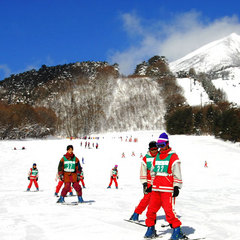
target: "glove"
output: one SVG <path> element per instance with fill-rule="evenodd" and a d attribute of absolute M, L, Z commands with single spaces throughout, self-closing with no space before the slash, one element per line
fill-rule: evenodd
<path fill-rule="evenodd" d="M 152 185 L 146 189 L 146 193 L 148 193 L 152 192 Z"/>
<path fill-rule="evenodd" d="M 179 188 L 180 187 L 176 186 L 174 188 L 173 196 L 171 197 L 177 197 L 179 194 Z"/>
<path fill-rule="evenodd" d="M 78 172 L 77 177 L 77 181 L 80 181 L 80 174 Z"/>
<path fill-rule="evenodd" d="M 37 176 L 36 181 L 38 181 L 38 177 Z"/>
<path fill-rule="evenodd" d="M 117 175 L 117 180 L 119 178 Z"/>
<path fill-rule="evenodd" d="M 30 177 L 28 177 L 28 180 L 30 180 Z"/>
<path fill-rule="evenodd" d="M 147 191 L 147 182 L 143 183 L 143 193 L 146 194 L 147 194 L 146 189 Z"/>
<path fill-rule="evenodd" d="M 61 181 L 64 181 L 64 175 L 62 174 L 60 174 L 59 177 Z"/>

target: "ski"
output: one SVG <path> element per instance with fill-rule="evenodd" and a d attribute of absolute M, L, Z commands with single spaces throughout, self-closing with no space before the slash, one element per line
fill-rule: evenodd
<path fill-rule="evenodd" d="M 126 219 L 123 220 L 129 222 L 134 223 L 141 226 L 148 227 L 146 225 L 138 221 L 134 221 Z"/>
<path fill-rule="evenodd" d="M 186 237 L 182 239 L 187 240 L 198 240 L 207 239 L 205 237 L 193 238 L 189 238 L 188 236 L 184 236 Z"/>
<path fill-rule="evenodd" d="M 94 202 L 96 201 L 93 200 L 87 200 L 89 201 L 84 201 L 81 203 L 76 201 L 74 202 L 64 202 L 60 204 L 64 205 L 78 205 L 85 204 L 90 205 Z"/>
<path fill-rule="evenodd" d="M 156 235 L 150 238 L 145 238 L 144 236 L 144 239 L 150 239 L 148 240 L 153 239 L 162 238 L 163 236 L 164 235 L 157 234 Z"/>

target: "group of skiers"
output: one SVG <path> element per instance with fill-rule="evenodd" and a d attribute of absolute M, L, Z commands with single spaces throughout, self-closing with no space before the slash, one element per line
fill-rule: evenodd
<path fill-rule="evenodd" d="M 174 209 L 175 198 L 179 195 L 179 189 L 181 189 L 182 181 L 180 161 L 177 154 L 172 149 L 169 144 L 169 139 L 167 134 L 164 131 L 159 137 L 157 141 L 150 141 L 148 151 L 142 159 L 140 173 L 140 180 L 143 186 L 143 191 L 144 195 L 130 218 L 131 221 L 139 221 L 139 215 L 148 207 L 146 215 L 146 226 L 148 227 L 144 237 L 147 238 L 153 238 L 157 236 L 155 228 L 157 213 L 161 207 L 164 209 L 167 221 L 173 230 L 171 240 L 176 240 L 185 238 L 185 236 L 180 228 L 181 222 L 176 215 Z M 83 203 L 82 193 L 82 189 L 79 183 L 81 179 L 84 188 L 83 173 L 79 159 L 73 154 L 73 145 L 67 145 L 67 152 L 60 160 L 58 167 L 57 179 L 59 179 L 55 194 L 57 196 L 60 189 L 64 182 L 64 187 L 58 200 L 57 203 L 65 203 L 64 199 L 68 192 L 72 193 L 72 186 L 76 191 L 79 203 Z M 29 172 L 29 177 L 30 183 L 27 189 L 29 191 L 33 182 L 35 185 L 37 190 L 39 190 L 37 181 L 38 179 L 38 172 L 35 162 Z M 107 188 L 111 188 L 113 180 L 117 189 L 118 189 L 118 165 L 115 165 L 111 172 L 110 182 Z"/>
<path fill-rule="evenodd" d="M 167 221 L 173 230 L 171 240 L 176 240 L 185 238 L 185 236 L 180 228 L 181 222 L 176 215 L 174 211 L 174 205 L 175 199 L 179 194 L 179 189 L 181 188 L 182 184 L 180 161 L 177 154 L 172 149 L 169 145 L 168 135 L 164 131 L 158 138 L 157 142 L 153 141 L 149 142 L 149 150 L 142 160 L 140 174 L 140 180 L 143 185 L 144 196 L 129 219 L 133 221 L 138 221 L 139 216 L 148 206 L 146 217 L 147 217 L 145 222 L 147 227 L 148 227 L 144 237 L 147 238 L 153 238 L 157 236 L 155 228 L 156 220 L 156 215 L 161 207 L 164 209 Z"/>

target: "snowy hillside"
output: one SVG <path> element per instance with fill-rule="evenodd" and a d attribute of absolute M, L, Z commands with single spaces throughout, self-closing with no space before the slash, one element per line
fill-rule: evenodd
<path fill-rule="evenodd" d="M 188 104 L 191 106 L 202 106 L 211 103 L 211 102 L 206 92 L 202 86 L 198 81 L 194 81 L 194 79 L 190 78 L 176 78 L 178 85 L 182 87 L 183 91 L 183 95 L 186 99 Z"/>
<path fill-rule="evenodd" d="M 216 71 L 222 69 L 223 67 L 236 66 L 240 67 L 240 36 L 234 33 L 226 37 L 216 41 L 211 42 L 181 58 L 169 64 L 170 68 L 172 72 L 177 72 L 182 70 L 185 71 L 189 71 L 190 68 L 194 68 L 196 72 L 204 72 L 206 73 L 210 71 Z"/>
<path fill-rule="evenodd" d="M 240 107 L 240 67 L 238 68 L 228 68 L 227 71 L 229 72 L 228 76 L 224 79 L 223 78 L 219 78 L 212 80 L 212 82 L 215 86 L 217 88 L 223 90 L 226 94 L 228 98 L 228 101 L 231 102 L 238 104 Z"/>
<path fill-rule="evenodd" d="M 139 180 L 140 154 L 146 154 L 149 140 L 156 140 L 161 130 L 153 132 L 149 131 L 141 132 L 107 134 L 102 136 L 97 140 L 90 140 L 90 142 L 99 143 L 99 149 L 80 147 L 80 142 L 85 140 L 54 139 L 42 140 L 8 141 L 0 141 L 0 157 L 2 161 L 0 171 L 0 196 L 1 200 L 0 213 L 1 226 L 0 231 L 1 240 L 53 240 L 74 239 L 95 240 L 99 239 L 112 240 L 142 239 L 147 229 L 143 227 L 122 220 L 130 217 L 142 197 L 142 187 Z M 226 240 L 239 239 L 240 216 L 239 203 L 240 194 L 238 190 L 239 182 L 239 166 L 240 146 L 218 140 L 208 136 L 170 136 L 170 144 L 177 153 L 182 162 L 183 187 L 176 201 L 176 211 L 183 224 L 182 230 L 192 238 L 199 237 L 205 237 L 209 240 Z M 86 189 L 83 189 L 83 199 L 95 201 L 90 205 L 86 204 L 74 206 L 68 206 L 56 204 L 57 198 L 53 196 L 56 186 L 55 177 L 59 160 L 64 155 L 67 144 L 73 144 L 75 153 L 80 159 L 84 157 L 83 169 L 85 174 Z M 39 180 L 40 192 L 34 192 L 35 186 L 31 187 L 32 192 L 25 192 L 28 184 L 27 173 L 34 162 L 36 162 L 39 170 Z M 162 228 L 161 224 L 166 223 L 163 210 L 159 210 L 156 227 L 158 233 L 162 235 L 161 239 L 166 240 L 170 238 L 172 230 L 168 228 Z M 119 189 L 107 189 L 110 178 L 110 170 L 116 163 L 119 167 Z M 138 137 L 138 142 L 127 142 L 130 137 Z M 226 161 L 231 155 L 231 164 L 226 171 Z M 67 202 L 76 201 L 76 197 L 66 197 Z M 140 217 L 140 221 L 145 221 L 145 211 Z M 208 168 L 204 168 L 204 161 L 208 161 Z M 26 146 L 26 150 L 21 150 L 22 146 Z M 124 151 L 126 158 L 121 158 Z M 15 146 L 19 150 L 12 150 Z M 136 156 L 131 156 L 133 151 Z M 118 137 L 122 136 L 123 141 Z"/>

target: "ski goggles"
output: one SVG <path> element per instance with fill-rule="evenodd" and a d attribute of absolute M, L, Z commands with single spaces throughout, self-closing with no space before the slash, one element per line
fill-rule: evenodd
<path fill-rule="evenodd" d="M 164 148 L 167 144 L 168 146 L 168 142 L 166 141 L 164 142 L 156 143 L 157 147 L 162 148 Z"/>
<path fill-rule="evenodd" d="M 158 148 L 157 147 L 154 147 L 149 149 L 151 151 L 158 150 Z"/>

